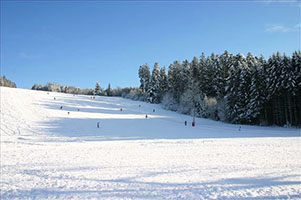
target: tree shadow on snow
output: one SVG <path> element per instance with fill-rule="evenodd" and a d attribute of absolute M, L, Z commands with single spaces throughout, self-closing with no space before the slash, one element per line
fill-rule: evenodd
<path fill-rule="evenodd" d="M 108 119 L 86 118 L 72 118 L 73 113 L 71 112 L 69 116 L 65 113 L 63 114 L 67 117 L 62 117 L 57 120 L 51 121 L 44 121 L 39 123 L 39 127 L 45 132 L 51 135 L 58 136 L 70 137 L 70 139 L 91 140 L 120 140 L 143 139 L 198 139 L 221 138 L 243 138 L 266 137 L 299 137 L 300 133 L 296 130 L 286 131 L 261 128 L 259 127 L 255 129 L 249 128 L 245 128 L 239 131 L 236 126 L 226 128 L 206 125 L 206 126 L 199 125 L 195 127 L 188 126 L 168 118 L 153 118 L 150 116 L 146 119 L 142 118 L 145 116 L 137 115 L 137 119 Z M 99 128 L 96 127 L 99 122 Z"/>
<path fill-rule="evenodd" d="M 97 97 L 95 101 L 88 96 L 77 96 L 74 98 L 70 95 L 59 97 L 55 100 L 51 98 L 38 103 L 44 108 L 57 111 L 59 117 L 52 121 L 41 121 L 38 126 L 51 135 L 69 137 L 73 140 L 77 138 L 81 140 L 106 140 L 151 139 L 174 139 L 219 138 L 238 138 L 261 137 L 299 137 L 301 134 L 300 129 L 275 127 L 266 127 L 229 124 L 201 118 L 197 118 L 195 127 L 191 127 L 191 116 L 183 115 L 161 109 L 159 105 L 148 104 L 144 102 L 137 102 L 125 99 L 106 97 Z M 154 114 L 151 108 L 156 108 L 157 110 Z M 187 126 L 184 125 L 184 121 L 188 122 Z M 100 128 L 96 128 L 99 121 Z M 143 108 L 137 107 L 141 104 Z M 146 113 L 148 116 L 147 120 L 145 117 Z M 123 107 L 123 112 L 119 109 Z M 63 106 L 62 111 L 59 107 Z"/>

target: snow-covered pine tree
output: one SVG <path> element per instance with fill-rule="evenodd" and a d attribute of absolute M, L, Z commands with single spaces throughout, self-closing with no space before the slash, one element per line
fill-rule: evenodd
<path fill-rule="evenodd" d="M 226 103 L 226 116 L 228 121 L 233 123 L 237 123 L 241 122 L 243 115 L 242 117 L 243 112 L 242 108 L 245 102 L 244 101 L 245 99 L 243 89 L 245 84 L 241 82 L 245 74 L 244 70 L 245 70 L 246 61 L 243 55 L 242 54 L 238 54 L 234 59 L 234 63 L 233 64 L 229 70 L 229 76 L 227 80 L 226 97 L 225 95 Z"/>
<path fill-rule="evenodd" d="M 112 91 L 110 83 L 109 82 L 108 87 L 105 92 L 106 92 L 107 97 L 108 96 L 112 96 Z"/>
<path fill-rule="evenodd" d="M 217 75 L 217 86 L 216 90 L 217 94 L 217 98 L 218 100 L 222 100 L 224 97 L 226 93 L 225 89 L 226 85 L 226 81 L 229 75 L 229 70 L 232 64 L 232 62 L 233 56 L 226 51 L 220 56 L 219 57 L 219 63 L 217 70 L 218 74 Z"/>
<path fill-rule="evenodd" d="M 168 73 L 167 77 L 168 81 L 168 92 L 173 93 L 174 79 L 174 65 L 172 64 L 170 64 L 168 69 Z"/>
<path fill-rule="evenodd" d="M 292 68 L 291 58 L 287 56 L 284 54 L 282 58 L 281 77 L 281 81 L 280 97 L 282 105 L 282 109 L 284 112 L 285 119 L 285 123 L 287 126 L 291 126 L 292 124 L 292 85 L 294 85 L 294 76 Z"/>
<path fill-rule="evenodd" d="M 246 117 L 248 123 L 259 123 L 259 117 L 264 105 L 265 85 L 263 73 L 263 69 L 264 59 L 262 56 L 260 59 L 255 58 L 250 54 L 248 54 L 247 60 L 251 75 L 250 92 L 249 100 L 247 105 L 248 111 Z"/>
<path fill-rule="evenodd" d="M 205 75 L 206 77 L 205 73 L 207 72 L 207 58 L 206 58 L 204 53 L 202 53 L 199 61 L 199 74 L 198 79 L 199 85 L 199 89 L 201 93 L 205 94 L 205 92 L 206 88 L 205 88 L 207 83 L 206 82 Z"/>
<path fill-rule="evenodd" d="M 153 69 L 151 77 L 150 87 L 147 93 L 148 93 L 148 101 L 151 103 L 160 103 L 160 71 L 159 64 L 156 62 Z"/>
<path fill-rule="evenodd" d="M 267 62 L 263 57 L 258 58 L 254 57 L 250 54 L 245 58 L 240 54 L 234 56 L 226 51 L 220 56 L 212 54 L 207 59 L 203 53 L 198 63 L 195 59 L 190 63 L 187 60 L 182 63 L 178 60 L 169 66 L 167 81 L 168 88 L 166 92 L 162 88 L 161 73 L 165 70 L 160 70 L 159 94 L 164 93 L 164 105 L 170 109 L 187 113 L 190 110 L 196 111 L 197 116 L 215 118 L 216 114 L 212 115 L 216 110 L 220 120 L 224 120 L 226 115 L 227 121 L 234 123 L 264 123 L 280 125 L 288 124 L 295 125 L 301 125 L 301 60 L 301 55 L 300 51 L 294 52 L 292 58 L 282 55 L 278 52 L 270 57 Z M 148 85 L 147 95 L 154 101 L 160 102 L 154 98 L 157 94 L 155 90 L 154 78 L 151 78 L 153 83 Z M 142 65 L 139 70 L 139 75 L 141 82 L 141 89 L 146 89 L 145 82 L 142 78 Z M 211 110 L 209 115 L 206 114 L 205 110 Z M 207 107 L 209 104 L 214 106 Z M 161 100 L 163 98 L 156 98 Z"/>
<path fill-rule="evenodd" d="M 187 90 L 190 91 L 186 95 L 190 94 L 193 97 L 190 97 L 193 106 L 191 109 L 191 113 L 193 116 L 197 116 L 206 117 L 206 115 L 203 103 L 204 97 L 203 93 L 201 90 L 200 84 L 200 80 L 201 74 L 199 61 L 197 57 L 194 57 L 191 63 L 190 72 L 190 78 L 186 80 L 189 84 Z"/>
<path fill-rule="evenodd" d="M 183 75 L 184 73 L 183 66 L 179 61 L 175 61 L 173 64 L 173 71 L 171 81 L 172 79 L 172 91 L 175 101 L 179 103 L 180 102 L 180 98 L 183 93 L 185 88 L 187 84 L 187 82 L 184 82 L 183 77 L 184 77 Z"/>
<path fill-rule="evenodd" d="M 159 86 L 160 90 L 160 103 L 164 95 L 167 92 L 168 88 L 168 81 L 166 73 L 166 71 L 165 67 L 164 67 L 160 69 L 160 88 Z"/>
<path fill-rule="evenodd" d="M 99 82 L 97 81 L 94 92 L 95 95 L 99 95 L 100 93 L 101 88 Z"/>
<path fill-rule="evenodd" d="M 182 87 L 183 91 L 183 92 L 187 89 L 189 88 L 190 82 L 190 81 L 194 80 L 196 83 L 197 86 L 198 84 L 198 78 L 196 77 L 192 77 L 191 72 L 191 68 L 192 70 L 190 62 L 188 60 L 184 60 L 182 64 L 182 70 L 180 76 L 180 78 L 182 82 L 183 88 Z"/>
<path fill-rule="evenodd" d="M 282 117 L 283 119 L 281 108 L 279 93 L 281 85 L 281 72 L 282 58 L 281 54 L 278 52 L 274 54 L 269 58 L 268 63 L 268 70 L 269 68 L 268 75 L 269 75 L 268 80 L 268 92 L 270 96 L 271 100 L 271 105 L 270 103 L 271 108 L 272 120 L 272 124 L 280 125 L 282 122 Z"/>
<path fill-rule="evenodd" d="M 230 70 L 232 63 L 233 65 L 232 59 L 233 61 L 233 55 L 228 53 L 228 51 L 226 51 L 220 56 L 219 57 L 219 64 L 217 70 L 217 80 L 216 91 L 217 97 L 216 95 L 217 103 L 217 119 L 219 119 L 223 121 L 225 121 L 226 117 L 226 103 L 224 97 L 225 99 L 226 92 L 227 80 L 229 76 L 229 68 Z"/>
<path fill-rule="evenodd" d="M 212 87 L 209 91 L 208 95 L 206 96 L 211 97 L 215 97 L 217 96 L 218 80 L 218 70 L 220 67 L 220 63 L 219 56 L 214 54 L 211 54 L 212 66 L 209 69 L 208 67 L 209 71 L 210 77 Z"/>
<path fill-rule="evenodd" d="M 217 93 L 217 87 L 218 79 L 217 81 L 218 71 L 219 61 L 218 56 L 212 53 L 211 56 L 206 59 L 206 64 L 204 64 L 204 59 L 205 61 L 204 55 L 201 56 L 200 65 L 200 80 L 201 84 L 200 85 L 202 89 L 202 92 L 208 97 L 216 97 Z"/>
<path fill-rule="evenodd" d="M 140 85 L 140 87 L 143 93 L 147 92 L 149 90 L 150 86 L 150 70 L 147 64 L 143 64 L 145 65 L 140 66 L 139 71 Z"/>
<path fill-rule="evenodd" d="M 247 106 L 250 100 L 250 93 L 251 75 L 247 60 L 242 54 L 239 54 L 238 57 L 237 61 L 238 67 L 241 70 L 239 76 L 239 85 L 237 89 L 238 93 L 237 92 L 238 97 L 238 101 L 236 102 L 237 110 L 237 116 L 233 120 L 237 123 L 248 123 L 249 121 L 249 112 L 248 106 Z M 253 57 L 249 52 L 248 57 Z"/>
<path fill-rule="evenodd" d="M 292 100 L 293 120 L 293 125 L 300 126 L 301 124 L 301 52 L 300 50 L 298 51 L 293 52 L 292 57 L 292 62 L 291 62 L 293 74 L 293 81 L 291 86 L 292 90 L 292 95 L 293 100 Z"/>

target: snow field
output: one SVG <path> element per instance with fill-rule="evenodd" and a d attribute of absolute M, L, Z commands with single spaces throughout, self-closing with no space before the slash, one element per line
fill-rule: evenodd
<path fill-rule="evenodd" d="M 197 119 L 196 127 L 184 126 L 184 120 L 191 124 L 191 117 L 163 110 L 160 106 L 118 98 L 98 97 L 94 100 L 87 96 L 43 92 L 1 87 L 1 199 L 300 199 L 301 167 L 300 129 L 272 127 L 244 126 L 238 131 L 239 126 L 203 119 Z M 100 129 L 96 127 L 96 122 L 100 122 Z M 147 113 L 149 118 L 145 119 Z M 155 108 L 156 112 L 151 111 Z"/>

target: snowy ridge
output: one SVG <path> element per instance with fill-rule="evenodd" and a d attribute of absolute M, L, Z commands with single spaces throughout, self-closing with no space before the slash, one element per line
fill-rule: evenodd
<path fill-rule="evenodd" d="M 301 189 L 300 172 L 301 166 L 300 129 L 273 127 L 245 126 L 235 125 L 204 119 L 196 119 L 196 127 L 191 127 L 191 117 L 162 109 L 159 105 L 154 105 L 120 98 L 98 97 L 94 100 L 88 96 L 46 92 L 1 87 L 1 199 L 166 199 L 300 199 Z M 189 126 L 183 125 L 186 119 Z M 101 128 L 95 127 L 98 121 Z"/>

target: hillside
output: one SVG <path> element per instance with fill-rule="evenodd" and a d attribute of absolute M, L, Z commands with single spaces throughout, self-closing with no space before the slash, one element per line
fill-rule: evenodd
<path fill-rule="evenodd" d="M 161 106 L 114 97 L 97 97 L 93 99 L 89 96 L 58 93 L 1 87 L 1 199 L 33 198 L 46 199 L 180 199 L 226 199 L 230 198 L 249 199 L 299 198 L 301 193 L 300 178 L 301 159 L 300 144 L 300 129 L 275 127 L 244 126 L 223 123 L 205 119 L 197 119 L 195 128 L 191 126 L 191 117 L 162 109 Z M 188 126 L 183 125 L 186 119 Z"/>

